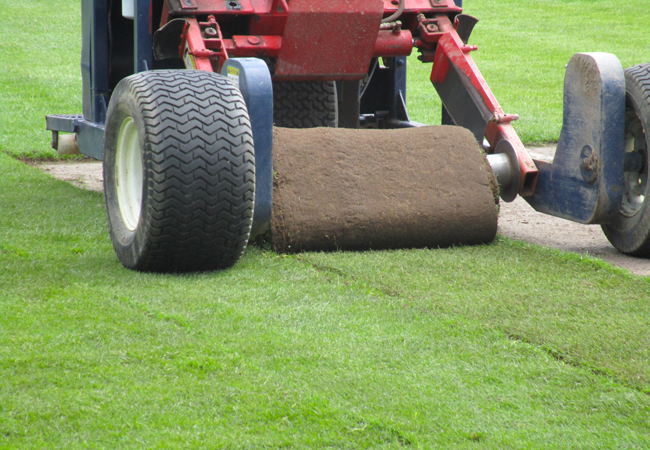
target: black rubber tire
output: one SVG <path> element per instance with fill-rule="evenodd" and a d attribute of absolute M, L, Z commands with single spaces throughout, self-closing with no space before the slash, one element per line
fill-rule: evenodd
<path fill-rule="evenodd" d="M 253 218 L 255 166 L 252 134 L 247 110 L 239 89 L 227 78 L 213 73 L 187 70 L 144 71 L 121 80 L 113 92 L 107 115 L 104 148 L 104 189 L 109 230 L 113 245 L 119 259 L 125 267 L 141 271 L 166 272 L 180 272 L 221 269 L 231 266 L 238 261 L 247 245 Z M 130 230 L 120 209 L 116 169 L 116 147 L 120 128 L 129 116 L 136 126 L 142 165 L 142 193 L 140 213 L 135 219 L 136 227 Z M 135 134 L 131 125 L 131 137 Z"/>
<path fill-rule="evenodd" d="M 274 126 L 289 128 L 338 127 L 338 106 L 335 82 L 328 81 L 324 82 L 318 81 L 314 82 L 273 82 L 274 108 Z"/>
<path fill-rule="evenodd" d="M 648 179 L 650 138 L 650 62 L 631 67 L 625 70 L 626 91 L 626 113 L 625 122 L 626 144 L 633 142 L 634 147 L 627 150 L 639 151 L 644 162 L 640 172 L 632 173 L 625 172 L 625 196 L 634 191 L 629 188 L 628 180 L 640 180 L 634 192 L 637 200 L 641 199 L 640 195 L 644 196 L 642 203 L 638 201 L 634 207 L 632 202 L 624 199 L 624 203 L 619 214 L 613 223 L 602 225 L 603 232 L 615 248 L 621 252 L 633 256 L 650 257 L 650 180 Z"/>

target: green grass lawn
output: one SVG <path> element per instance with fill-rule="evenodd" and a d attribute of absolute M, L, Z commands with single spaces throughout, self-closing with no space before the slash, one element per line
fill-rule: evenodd
<path fill-rule="evenodd" d="M 399 448 L 650 448 L 650 281 L 594 260 L 499 238 L 493 245 L 452 249 L 286 255 L 250 247 L 241 262 L 228 271 L 182 275 L 141 274 L 123 269 L 115 256 L 108 236 L 102 195 L 77 189 L 16 161 L 12 156 L 53 157 L 43 119 L 46 113 L 80 113 L 79 36 L 79 1 L 35 0 L 20 2 L 0 2 L 0 275 L 0 449 L 85 448 Z M 474 57 L 507 112 L 522 115 L 517 128 L 526 142 L 553 141 L 559 134 L 563 66 L 575 51 L 612 51 L 627 65 L 650 60 L 647 1 L 465 1 L 467 12 L 482 19 L 471 40 L 480 46 Z M 426 66 L 414 61 L 408 102 L 413 120 L 433 122 L 440 109 L 433 100 Z"/>
<path fill-rule="evenodd" d="M 107 236 L 102 195 L 80 190 L 53 179 L 5 155 L 0 155 L 0 293 L 0 448 L 389 448 L 409 445 L 414 448 L 646 448 L 650 446 L 650 308 L 647 294 L 650 282 L 601 263 L 502 239 L 489 246 L 436 250 L 280 255 L 252 247 L 232 270 L 181 276 L 142 274 L 126 270 L 117 261 Z"/>
<path fill-rule="evenodd" d="M 56 158 L 56 153 L 50 147 L 51 135 L 45 128 L 45 115 L 50 114 L 80 114 L 82 109 L 80 60 L 81 48 L 81 2 L 77 0 L 28 0 L 23 2 L 0 0 L 0 125 L 0 151 L 19 156 L 43 158 Z"/>

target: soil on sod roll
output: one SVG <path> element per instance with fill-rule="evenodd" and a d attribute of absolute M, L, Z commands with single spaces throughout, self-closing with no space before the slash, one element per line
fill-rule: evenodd
<path fill-rule="evenodd" d="M 407 129 L 386 130 L 318 128 L 304 129 L 275 128 L 274 133 L 274 179 L 272 227 L 273 247 L 279 252 L 347 250 L 431 247 L 490 243 L 496 235 L 498 214 L 495 198 L 498 192 L 495 177 L 471 132 L 459 127 L 433 126 Z"/>

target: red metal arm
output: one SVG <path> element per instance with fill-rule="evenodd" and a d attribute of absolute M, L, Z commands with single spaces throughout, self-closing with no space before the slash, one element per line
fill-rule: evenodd
<path fill-rule="evenodd" d="M 185 27 L 181 39 L 181 44 L 179 51 L 185 61 L 187 68 L 192 67 L 199 70 L 209 71 L 213 71 L 212 65 L 210 58 L 214 53 L 206 48 L 198 21 L 194 18 L 187 18 Z"/>
<path fill-rule="evenodd" d="M 464 44 L 446 14 L 431 19 L 420 16 L 418 29 L 421 38 L 415 44 L 423 50 L 424 60 L 433 62 L 431 81 L 438 91 L 446 107 L 457 124 L 477 131 L 488 140 L 491 149 L 495 149 L 499 141 L 506 139 L 510 141 L 518 155 L 520 162 L 521 183 L 518 192 L 523 196 L 533 195 L 539 172 L 512 126 L 510 122 L 519 118 L 515 115 L 505 114 L 470 55 L 477 47 Z M 465 99 L 462 105 L 453 105 L 451 99 Z M 448 91 L 453 87 L 456 92 L 452 94 Z M 462 122 L 469 115 L 468 123 Z"/>

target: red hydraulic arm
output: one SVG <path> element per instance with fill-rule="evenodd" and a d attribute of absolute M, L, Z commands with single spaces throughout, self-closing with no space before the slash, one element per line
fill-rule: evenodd
<path fill-rule="evenodd" d="M 452 117 L 459 124 L 476 131 L 476 135 L 484 136 L 493 151 L 501 140 L 508 140 L 512 145 L 519 158 L 521 179 L 519 193 L 524 196 L 533 195 L 539 171 L 510 123 L 518 119 L 517 115 L 505 114 L 470 55 L 478 47 L 465 44 L 461 39 L 454 26 L 446 15 L 440 15 L 430 19 L 420 16 L 418 28 L 420 38 L 415 43 L 423 52 L 423 60 L 433 62 L 431 79 Z M 468 123 L 462 123 L 464 118 Z"/>

